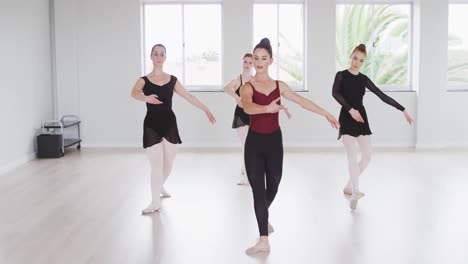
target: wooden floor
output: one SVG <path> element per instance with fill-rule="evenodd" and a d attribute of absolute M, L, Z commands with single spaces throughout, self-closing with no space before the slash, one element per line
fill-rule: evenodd
<path fill-rule="evenodd" d="M 286 152 L 283 179 L 276 199 L 270 210 L 270 220 L 277 231 L 270 236 L 271 253 L 248 257 L 243 251 L 255 242 L 258 234 L 250 188 L 237 186 L 241 157 L 239 153 L 178 153 L 174 170 L 166 185 L 173 198 L 163 200 L 161 212 L 150 216 L 142 216 L 141 211 L 149 201 L 149 166 L 142 150 L 110 150 L 84 149 L 80 152 L 75 150 L 60 159 L 36 160 L 0 176 L 0 264 L 68 264 L 83 263 L 192 264 L 257 263 L 376 264 L 468 263 L 468 152 L 376 152 L 368 169 L 362 177 L 361 190 L 366 193 L 355 212 L 351 212 L 341 191 L 347 177 L 346 159 L 343 152 Z"/>

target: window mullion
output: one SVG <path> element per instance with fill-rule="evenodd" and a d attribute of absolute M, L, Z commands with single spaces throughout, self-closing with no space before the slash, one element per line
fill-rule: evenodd
<path fill-rule="evenodd" d="M 279 79 L 280 67 L 280 30 L 280 4 L 277 4 L 277 72 L 276 77 L 277 81 Z"/>
<path fill-rule="evenodd" d="M 182 22 L 182 79 L 184 84 L 187 85 L 185 77 L 186 77 L 186 63 L 185 40 L 185 5 L 183 4 L 181 4 Z"/>
<path fill-rule="evenodd" d="M 371 71 L 371 77 L 374 81 L 375 77 L 375 24 L 374 26 L 375 18 L 375 12 L 374 14 L 375 8 L 374 10 L 375 5 L 373 3 L 371 6 L 371 43 L 372 45 L 370 50 L 372 59 L 370 63 L 371 63 L 370 67 Z"/>

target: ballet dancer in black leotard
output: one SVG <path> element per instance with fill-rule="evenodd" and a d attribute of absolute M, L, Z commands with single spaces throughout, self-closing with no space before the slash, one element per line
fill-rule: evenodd
<path fill-rule="evenodd" d="M 237 104 L 234 113 L 234 117 L 232 127 L 234 130 L 235 128 L 242 145 L 242 155 L 244 152 L 244 147 L 245 141 L 249 127 L 250 119 L 248 114 L 243 111 L 240 95 L 240 88 L 244 83 L 249 81 L 252 78 L 251 71 L 253 64 L 252 53 L 246 53 L 243 58 L 243 72 L 237 77 L 231 81 L 225 86 L 224 91 L 234 98 Z M 237 185 L 245 185 L 249 184 L 245 171 L 245 166 L 242 160 L 241 174 L 241 178 Z"/>
<path fill-rule="evenodd" d="M 247 255 L 270 250 L 268 238 L 268 234 L 273 232 L 273 228 L 269 223 L 269 208 L 275 198 L 282 175 L 283 154 L 282 135 L 278 119 L 278 111 L 283 110 L 289 115 L 286 108 L 280 103 L 280 95 L 308 110 L 324 116 L 334 129 L 340 127 L 337 121 L 332 115 L 309 100 L 297 94 L 284 82 L 272 79 L 268 74 L 268 68 L 273 62 L 271 45 L 269 39 L 265 38 L 254 48 L 254 65 L 256 73 L 252 79 L 241 87 L 241 98 L 244 109 L 250 116 L 250 126 L 245 145 L 245 163 L 247 175 L 252 188 L 255 212 L 260 235 L 260 238 L 256 244 L 246 250 Z"/>
<path fill-rule="evenodd" d="M 333 96 L 342 106 L 339 117 L 340 127 L 338 139 L 342 138 L 342 141 L 348 155 L 349 179 L 343 190 L 344 194 L 351 195 L 350 200 L 350 208 L 355 211 L 358 199 L 362 198 L 364 195 L 359 188 L 359 177 L 367 166 L 371 158 L 372 147 L 371 142 L 371 132 L 365 109 L 363 103 L 363 98 L 366 88 L 378 96 L 381 100 L 403 112 L 405 118 L 410 125 L 414 122 L 403 106 L 385 94 L 379 89 L 375 85 L 367 76 L 359 72 L 362 65 L 366 57 L 366 48 L 364 44 L 361 44 L 354 49 L 351 55 L 351 66 L 347 69 L 337 73 L 335 79 L 333 86 Z M 361 152 L 361 158 L 359 163 L 357 159 L 358 145 Z"/>
<path fill-rule="evenodd" d="M 164 197 L 170 197 L 169 193 L 164 189 L 163 185 L 171 171 L 176 152 L 176 145 L 181 143 L 177 126 L 176 117 L 172 109 L 172 98 L 174 91 L 193 105 L 205 112 L 208 119 L 213 125 L 216 121 L 214 117 L 207 107 L 185 89 L 175 76 L 167 74 L 163 70 L 163 65 L 166 59 L 166 48 L 161 44 L 156 44 L 151 51 L 151 57 L 153 64 L 153 69 L 151 73 L 138 79 L 131 92 L 131 96 L 137 100 L 146 102 L 147 111 L 143 127 L 143 147 L 144 147 L 151 166 L 151 184 L 152 202 L 141 212 L 144 214 L 152 213 L 160 210 L 160 194 Z"/>

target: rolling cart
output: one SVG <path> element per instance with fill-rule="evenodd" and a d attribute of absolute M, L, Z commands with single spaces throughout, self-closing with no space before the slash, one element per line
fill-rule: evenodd
<path fill-rule="evenodd" d="M 64 137 L 63 138 L 64 144 L 64 148 L 65 148 L 78 144 L 77 147 L 79 150 L 81 147 L 80 124 L 81 122 L 77 116 L 73 115 L 63 115 L 60 121 L 63 126 Z"/>
<path fill-rule="evenodd" d="M 81 122 L 76 115 L 65 115 L 59 120 L 50 120 L 43 123 L 42 127 L 42 133 L 37 136 L 37 158 L 58 158 L 64 156 L 64 149 L 77 144 L 77 148 L 81 149 L 80 124 Z"/>

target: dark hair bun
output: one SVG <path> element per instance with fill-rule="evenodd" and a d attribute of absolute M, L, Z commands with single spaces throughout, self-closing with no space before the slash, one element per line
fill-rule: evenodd
<path fill-rule="evenodd" d="M 269 52 L 270 57 L 273 57 L 272 46 L 271 48 L 270 40 L 268 38 L 264 38 L 255 46 L 254 51 L 259 48 L 267 50 L 268 54 Z"/>
<path fill-rule="evenodd" d="M 264 38 L 260 41 L 260 45 L 261 44 L 264 46 L 271 46 L 270 41 L 268 38 Z"/>

